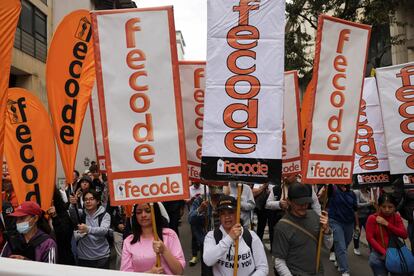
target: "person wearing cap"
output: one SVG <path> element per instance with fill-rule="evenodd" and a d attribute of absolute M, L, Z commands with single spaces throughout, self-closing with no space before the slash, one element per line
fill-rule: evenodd
<path fill-rule="evenodd" d="M 317 274 L 315 270 L 318 239 L 320 229 L 323 229 L 323 236 L 324 246 L 329 249 L 332 246 L 333 240 L 332 232 L 328 223 L 328 215 L 326 211 L 322 211 L 320 217 L 314 210 L 309 209 L 309 205 L 313 203 L 311 187 L 295 182 L 289 186 L 288 191 L 287 203 L 288 205 L 286 214 L 276 225 L 274 232 L 273 245 L 273 255 L 275 259 L 275 269 L 280 276 L 301 275 L 323 275 L 323 269 L 321 266 Z"/>
<path fill-rule="evenodd" d="M 236 221 L 236 211 L 237 203 L 234 197 L 223 195 L 220 199 L 218 205 L 218 209 L 220 217 L 220 226 L 217 230 L 209 231 L 205 237 L 204 244 L 203 260 L 207 266 L 212 266 L 213 275 L 233 275 L 235 248 L 235 241 L 239 240 L 238 254 L 239 258 L 238 263 L 237 276 L 243 276 L 252 275 L 256 276 L 267 275 L 269 270 L 266 256 L 263 244 L 255 232 L 242 227 L 241 223 Z M 218 235 L 222 239 L 217 239 Z M 249 231 L 246 233 L 243 231 Z"/>
<path fill-rule="evenodd" d="M 188 221 L 191 227 L 193 235 L 199 245 L 200 252 L 201 258 L 203 254 L 203 245 L 204 239 L 208 231 L 220 227 L 219 215 L 218 217 L 217 207 L 219 200 L 222 195 L 222 188 L 218 186 L 210 186 L 209 191 L 208 198 L 203 197 L 205 196 L 200 196 L 195 199 L 191 205 L 188 217 Z M 201 275 L 206 275 L 206 269 L 207 267 L 203 261 L 201 267 Z M 190 267 L 191 265 L 191 261 L 190 259 Z M 194 251 L 193 254 L 194 257 Z"/>
<path fill-rule="evenodd" d="M 18 234 L 9 236 L 6 244 L 1 255 L 3 257 L 7 257 L 17 259 L 51 263 L 56 263 L 56 243 L 50 235 L 51 231 L 49 224 L 43 215 L 43 211 L 37 203 L 30 201 L 26 201 L 17 207 L 13 213 L 8 216 L 16 217 L 16 227 Z"/>
<path fill-rule="evenodd" d="M 172 229 L 167 228 L 168 222 L 162 213 L 159 204 L 154 204 L 154 214 L 157 234 L 159 238 L 158 242 L 155 239 L 152 224 L 151 208 L 149 204 L 138 204 L 134 206 L 132 218 L 132 233 L 124 240 L 120 271 L 143 272 L 157 274 L 179 275 L 183 274 L 185 265 L 185 258 L 178 235 Z M 161 266 L 156 266 L 156 254 L 160 254 Z"/>

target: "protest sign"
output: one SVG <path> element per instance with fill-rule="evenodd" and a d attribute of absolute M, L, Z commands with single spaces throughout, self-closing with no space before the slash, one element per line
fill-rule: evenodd
<path fill-rule="evenodd" d="M 32 200 L 37 202 L 45 212 L 51 206 L 55 185 L 56 163 L 56 152 L 53 132 L 50 121 L 49 115 L 38 98 L 33 93 L 21 88 L 9 88 L 8 93 L 6 118 L 5 145 L 5 153 L 13 186 L 19 203 Z"/>
<path fill-rule="evenodd" d="M 111 200 L 111 204 L 118 205 L 184 199 L 188 197 L 188 176 L 180 90 L 179 72 L 176 47 L 175 31 L 172 7 L 100 11 L 92 12 L 98 91 L 99 102 L 101 115 L 104 145 Z"/>
<path fill-rule="evenodd" d="M 356 136 L 360 102 L 364 77 L 371 27 L 366 25 L 359 24 L 328 16 L 320 15 L 318 23 L 318 28 L 315 60 L 313 74 L 314 88 L 311 115 L 308 119 L 304 156 L 304 170 L 302 182 L 310 184 L 332 183 L 332 184 L 351 184 L 354 158 L 354 149 Z"/>
<path fill-rule="evenodd" d="M 387 67 L 377 68 L 376 73 L 377 82 L 382 111 L 382 117 L 384 125 L 385 135 L 388 152 L 390 170 L 391 174 L 395 175 L 399 174 L 403 175 L 403 180 L 405 184 L 414 184 L 414 129 L 412 124 L 414 119 L 412 106 L 414 105 L 413 91 L 414 79 L 414 62 L 403 64 Z"/>
<path fill-rule="evenodd" d="M 99 105 L 97 88 L 96 84 L 93 88 L 90 101 L 89 103 L 89 107 L 91 115 L 92 129 L 94 138 L 94 142 L 97 160 L 100 172 L 102 173 L 106 173 L 105 159 L 102 130 Z"/>
<path fill-rule="evenodd" d="M 205 62 L 200 62 L 184 61 L 180 63 L 180 76 L 183 106 L 183 115 L 185 131 L 187 152 L 189 180 L 199 182 L 200 180 L 201 151 L 202 147 L 202 134 L 204 110 L 205 78 Z"/>
<path fill-rule="evenodd" d="M 205 106 L 203 134 L 201 177 L 207 180 L 233 180 L 260 183 L 271 181 L 278 182 L 281 174 L 282 144 L 284 61 L 284 37 L 285 1 L 278 0 L 254 2 L 240 1 L 224 1 L 217 0 L 208 2 L 208 27 Z"/>
<path fill-rule="evenodd" d="M 302 134 L 301 132 L 300 111 L 299 88 L 297 71 L 290 71 L 285 73 L 284 108 L 284 125 L 282 151 L 282 175 L 287 176 L 301 173 L 301 161 L 302 145 L 301 138 Z"/>
<path fill-rule="evenodd" d="M 353 174 L 357 176 L 354 187 L 358 188 L 372 186 L 381 186 L 390 184 L 390 178 L 388 156 L 385 141 L 384 131 L 376 81 L 374 77 L 364 79 L 364 87 L 362 95 L 359 119 L 357 138 L 355 148 L 355 157 Z"/>
<path fill-rule="evenodd" d="M 73 183 L 73 174 L 83 121 L 95 79 L 94 59 L 93 54 L 91 25 L 89 11 L 85 10 L 77 10 L 64 17 L 58 26 L 51 42 L 46 64 L 46 82 L 49 108 L 51 115 L 56 139 L 67 183 Z"/>

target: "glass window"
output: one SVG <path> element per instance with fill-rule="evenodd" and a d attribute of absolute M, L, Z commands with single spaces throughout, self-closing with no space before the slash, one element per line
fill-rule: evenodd
<path fill-rule="evenodd" d="M 29 33 L 32 33 L 33 21 L 33 6 L 29 3 L 25 1 L 22 1 L 22 8 L 20 18 L 20 25 L 21 29 Z"/>

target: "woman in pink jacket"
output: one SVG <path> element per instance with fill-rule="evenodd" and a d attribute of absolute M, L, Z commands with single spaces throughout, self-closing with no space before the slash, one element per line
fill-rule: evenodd
<path fill-rule="evenodd" d="M 178 275 L 183 273 L 185 265 L 185 260 L 182 248 L 177 234 L 172 230 L 166 227 L 167 223 L 161 214 L 160 209 L 158 204 L 154 204 L 154 209 L 158 235 L 160 239 L 158 242 L 154 240 L 152 225 L 151 213 L 149 204 L 135 205 L 132 217 L 132 234 L 124 240 L 122 255 L 121 266 L 120 271 L 144 272 L 158 274 L 165 274 Z M 159 253 L 161 257 L 161 267 L 156 267 L 156 253 Z"/>

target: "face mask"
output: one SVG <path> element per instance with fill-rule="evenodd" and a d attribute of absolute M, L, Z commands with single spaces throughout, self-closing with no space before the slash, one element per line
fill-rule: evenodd
<path fill-rule="evenodd" d="M 30 226 L 29 221 L 24 221 L 26 222 L 17 223 L 16 225 L 17 231 L 21 234 L 25 234 L 29 232 L 32 227 Z"/>

